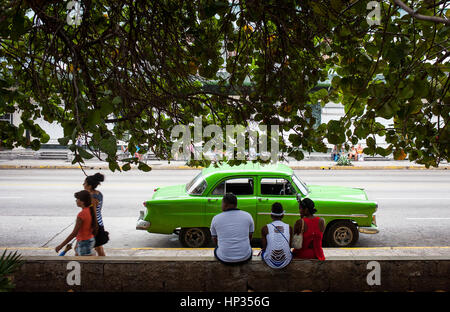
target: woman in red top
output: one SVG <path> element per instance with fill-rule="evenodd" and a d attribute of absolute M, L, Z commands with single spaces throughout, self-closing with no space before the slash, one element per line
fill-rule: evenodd
<path fill-rule="evenodd" d="M 317 211 L 314 207 L 314 203 L 310 198 L 306 198 L 299 202 L 299 206 L 301 219 L 297 221 L 294 227 L 294 234 L 300 234 L 302 231 L 302 220 L 304 221 L 303 240 L 302 248 L 298 249 L 293 249 L 293 254 L 294 258 L 326 260 L 322 248 L 322 240 L 325 227 L 325 222 L 323 218 L 315 217 L 314 214 Z"/>

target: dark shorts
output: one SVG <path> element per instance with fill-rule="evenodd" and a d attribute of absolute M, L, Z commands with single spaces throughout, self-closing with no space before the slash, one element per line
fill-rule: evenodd
<path fill-rule="evenodd" d="M 215 258 L 221 262 L 222 263 L 226 265 L 239 265 L 244 264 L 250 261 L 252 258 L 253 252 L 248 259 L 238 262 L 227 262 L 220 259 L 217 255 L 217 247 L 218 249 L 217 245 L 214 250 L 214 254 Z"/>
<path fill-rule="evenodd" d="M 103 245 L 107 243 L 109 240 L 109 234 L 108 232 L 104 230 L 104 226 L 99 226 L 97 235 L 95 237 L 95 246 L 93 247 L 98 247 Z"/>

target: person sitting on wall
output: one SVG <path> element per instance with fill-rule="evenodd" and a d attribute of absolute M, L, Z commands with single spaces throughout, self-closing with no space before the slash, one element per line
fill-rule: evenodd
<path fill-rule="evenodd" d="M 280 203 L 276 202 L 272 205 L 271 216 L 273 222 L 264 226 L 261 231 L 262 245 L 261 257 L 268 266 L 275 269 L 280 269 L 285 267 L 292 261 L 292 254 L 290 248 L 293 233 L 293 229 L 287 224 L 281 221 L 284 215 L 283 207 Z"/>
<path fill-rule="evenodd" d="M 293 250 L 293 254 L 294 258 L 326 260 L 322 248 L 322 240 L 325 227 L 325 222 L 323 218 L 313 216 L 317 211 L 314 206 L 314 202 L 309 198 L 305 198 L 299 202 L 299 207 L 301 219 L 298 220 L 294 226 L 294 234 L 299 235 L 303 232 L 303 239 L 302 248 Z"/>
<path fill-rule="evenodd" d="M 354 159 L 356 162 L 357 158 L 357 151 L 355 147 L 353 145 L 351 149 L 351 150 L 348 155 L 349 160 L 350 159 Z"/>
<path fill-rule="evenodd" d="M 362 161 L 363 159 L 363 149 L 361 145 L 362 144 L 358 144 L 357 151 L 357 160 Z"/>
<path fill-rule="evenodd" d="M 250 243 L 254 230 L 254 224 L 252 216 L 247 212 L 237 209 L 237 199 L 235 195 L 231 193 L 226 193 L 222 200 L 222 210 L 223 212 L 213 217 L 210 228 L 211 235 L 217 246 L 214 250 L 214 256 L 220 261 L 225 264 L 242 264 L 247 262 L 252 259 L 252 249 Z"/>
<path fill-rule="evenodd" d="M 340 155 L 340 147 L 339 150 L 337 145 L 334 145 L 333 148 L 331 155 L 331 160 L 336 161 L 339 159 Z"/>

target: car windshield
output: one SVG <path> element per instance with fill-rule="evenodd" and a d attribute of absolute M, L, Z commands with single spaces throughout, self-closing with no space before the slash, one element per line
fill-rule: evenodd
<path fill-rule="evenodd" d="M 303 195 L 305 196 L 309 194 L 309 190 L 306 184 L 302 181 L 294 174 L 292 177 L 293 182 L 294 182 L 299 189 L 302 194 Z"/>
<path fill-rule="evenodd" d="M 200 173 L 188 183 L 186 185 L 186 191 L 188 194 L 195 195 L 202 195 L 207 186 L 207 184 L 203 177 L 201 173 Z"/>

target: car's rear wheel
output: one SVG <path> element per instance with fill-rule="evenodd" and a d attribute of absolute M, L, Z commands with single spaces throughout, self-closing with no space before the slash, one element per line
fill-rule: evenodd
<path fill-rule="evenodd" d="M 358 241 L 359 237 L 359 233 L 356 225 L 350 221 L 346 220 L 340 220 L 342 221 L 337 221 L 330 225 L 330 226 L 326 231 L 326 245 L 332 247 L 350 247 L 354 245 Z"/>
<path fill-rule="evenodd" d="M 198 248 L 207 246 L 211 242 L 211 237 L 209 229 L 205 228 L 182 228 L 179 235 L 179 240 L 182 246 L 192 248 Z"/>

